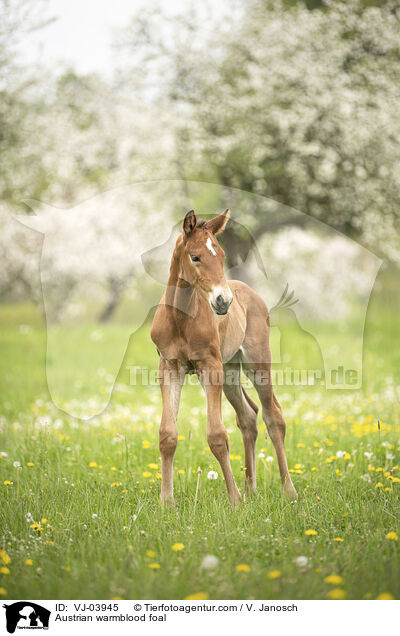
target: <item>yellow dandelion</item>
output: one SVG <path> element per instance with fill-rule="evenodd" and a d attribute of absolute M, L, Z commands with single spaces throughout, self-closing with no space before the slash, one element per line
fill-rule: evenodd
<path fill-rule="evenodd" d="M 208 593 L 202 592 L 199 592 L 192 594 L 185 597 L 185 600 L 207 600 L 209 597 Z"/>
<path fill-rule="evenodd" d="M 172 546 L 172 550 L 176 551 L 180 551 L 184 549 L 184 544 L 179 542 L 177 542 Z"/>
<path fill-rule="evenodd" d="M 148 478 L 152 476 L 152 473 L 148 471 L 144 471 L 142 474 L 142 475 L 144 478 Z"/>
<path fill-rule="evenodd" d="M 391 531 L 386 534 L 386 538 L 390 540 L 397 541 L 399 540 L 399 537 L 397 533 L 393 531 Z"/>
<path fill-rule="evenodd" d="M 381 488 L 383 487 L 383 483 L 382 482 L 378 482 L 375 487 L 377 488 Z"/>
<path fill-rule="evenodd" d="M 46 524 L 48 523 L 47 518 L 42 518 L 41 521 L 42 524 Z"/>
<path fill-rule="evenodd" d="M 380 594 L 376 597 L 378 601 L 379 600 L 394 600 L 394 596 L 390 593 L 386 592 Z"/>
<path fill-rule="evenodd" d="M 148 449 L 150 445 L 148 441 L 146 440 L 142 440 L 142 446 L 144 449 Z"/>
<path fill-rule="evenodd" d="M 179 472 L 177 473 L 182 475 L 186 473 L 185 472 L 183 469 L 180 469 L 176 472 Z"/>
<path fill-rule="evenodd" d="M 343 542 L 344 540 L 343 538 L 339 537 L 335 537 L 333 540 L 336 542 Z"/>
<path fill-rule="evenodd" d="M 157 463 L 150 463 L 149 462 L 148 467 L 153 470 L 158 470 L 159 467 Z"/>
<path fill-rule="evenodd" d="M 111 468 L 112 471 L 117 471 L 117 467 L 113 466 Z"/>
<path fill-rule="evenodd" d="M 179 435 L 178 437 L 178 441 L 183 441 L 185 438 L 185 436 L 183 435 Z"/>
<path fill-rule="evenodd" d="M 4 596 L 7 595 L 7 592 L 5 588 L 4 587 L 0 587 L 0 595 Z"/>
<path fill-rule="evenodd" d="M 29 558 L 25 560 L 25 565 L 30 566 L 34 565 L 33 564 L 33 560 Z"/>
<path fill-rule="evenodd" d="M 336 600 L 342 600 L 342 599 L 346 598 L 346 591 L 340 588 L 335 588 L 330 591 L 327 595 L 329 599 Z"/>
<path fill-rule="evenodd" d="M 250 566 L 244 563 L 243 563 L 236 566 L 236 570 L 239 572 L 243 572 L 246 573 L 250 572 L 251 569 Z"/>
<path fill-rule="evenodd" d="M 0 573 L 5 575 L 9 575 L 10 574 L 10 570 L 7 566 L 4 566 L 0 567 Z"/>
<path fill-rule="evenodd" d="M 31 467 L 35 465 L 34 464 L 33 462 L 27 462 L 27 466 Z"/>
<path fill-rule="evenodd" d="M 272 580 L 275 579 L 280 578 L 281 574 L 281 571 L 279 570 L 273 570 L 269 572 L 267 576 L 269 580 L 270 579 Z"/>
<path fill-rule="evenodd" d="M 398 477 L 392 477 L 392 483 L 398 483 L 400 482 L 400 478 Z"/>
<path fill-rule="evenodd" d="M 384 490 L 386 491 L 384 492 L 388 492 L 391 493 L 392 492 L 392 488 L 388 487 L 387 486 Z"/>
<path fill-rule="evenodd" d="M 97 463 L 95 461 L 91 461 L 90 463 L 89 461 L 89 466 L 90 468 L 94 468 L 97 467 Z"/>
<path fill-rule="evenodd" d="M 316 530 L 312 529 L 308 529 L 305 531 L 305 535 L 310 536 L 314 536 L 318 534 L 318 532 Z"/>
<path fill-rule="evenodd" d="M 151 569 L 156 570 L 156 569 L 160 569 L 160 567 L 161 567 L 159 563 L 151 563 L 147 566 Z"/>
<path fill-rule="evenodd" d="M 9 556 L 6 552 L 6 551 L 1 549 L 0 552 L 0 558 L 3 562 L 3 563 L 7 565 L 11 562 L 11 558 Z"/>
<path fill-rule="evenodd" d="M 350 454 L 346 452 L 344 456 L 343 457 L 344 460 L 349 460 L 351 459 L 351 455 Z"/>
<path fill-rule="evenodd" d="M 9 480 L 5 480 L 3 483 L 5 486 L 12 485 L 12 482 Z"/>
<path fill-rule="evenodd" d="M 325 582 L 329 584 L 338 585 L 342 583 L 343 582 L 343 578 L 339 575 L 328 575 L 324 580 Z"/>
<path fill-rule="evenodd" d="M 156 479 L 160 479 L 162 478 L 162 474 L 158 472 L 157 472 L 155 476 L 156 476 Z"/>
<path fill-rule="evenodd" d="M 156 553 L 152 550 L 147 550 L 146 552 L 146 556 L 150 558 L 154 558 L 156 555 Z"/>
<path fill-rule="evenodd" d="M 297 447 L 300 448 L 305 448 L 305 444 L 303 443 L 297 443 Z"/>
<path fill-rule="evenodd" d="M 312 467 L 311 470 L 312 471 L 314 472 L 318 470 L 317 469 L 316 467 Z"/>

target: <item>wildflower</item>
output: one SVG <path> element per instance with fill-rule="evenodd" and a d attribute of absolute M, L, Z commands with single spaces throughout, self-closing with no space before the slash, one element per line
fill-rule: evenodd
<path fill-rule="evenodd" d="M 31 467 L 35 465 L 34 464 L 33 462 L 27 462 L 27 466 Z"/>
<path fill-rule="evenodd" d="M 148 449 L 150 445 L 148 441 L 146 440 L 142 440 L 142 445 L 143 449 Z"/>
<path fill-rule="evenodd" d="M 113 471 L 117 471 L 117 468 L 114 466 L 112 466 L 111 469 Z"/>
<path fill-rule="evenodd" d="M 177 542 L 172 546 L 172 550 L 176 551 L 180 551 L 184 549 L 184 544 Z"/>
<path fill-rule="evenodd" d="M 25 560 L 25 565 L 30 566 L 34 565 L 33 564 L 33 560 L 29 558 Z"/>
<path fill-rule="evenodd" d="M 377 482 L 376 487 L 377 488 L 381 488 L 383 487 L 383 483 L 381 482 Z"/>
<path fill-rule="evenodd" d="M 261 451 L 258 455 L 258 458 L 263 459 L 265 458 L 265 454 L 262 452 Z"/>
<path fill-rule="evenodd" d="M 397 541 L 399 540 L 399 537 L 397 533 L 393 531 L 391 531 L 386 534 L 386 538 L 390 540 Z"/>
<path fill-rule="evenodd" d="M 297 446 L 299 448 L 305 448 L 305 444 L 303 443 L 298 443 Z"/>
<path fill-rule="evenodd" d="M 364 456 L 368 458 L 368 460 L 369 458 L 370 460 L 373 455 L 373 453 L 371 452 L 364 452 Z"/>
<path fill-rule="evenodd" d="M 266 458 L 266 462 L 271 463 L 275 460 L 274 459 L 273 456 L 267 456 Z"/>
<path fill-rule="evenodd" d="M 161 567 L 159 563 L 151 563 L 147 566 L 151 569 L 156 570 L 156 569 L 160 569 L 160 567 Z"/>
<path fill-rule="evenodd" d="M 148 478 L 152 476 L 152 473 L 148 471 L 144 471 L 142 474 L 142 475 L 144 478 Z"/>
<path fill-rule="evenodd" d="M 92 514 L 92 519 L 97 519 L 98 517 L 99 516 L 95 513 Z"/>
<path fill-rule="evenodd" d="M 21 468 L 21 463 L 19 461 L 15 461 L 14 463 L 13 461 L 13 467 L 16 468 Z"/>
<path fill-rule="evenodd" d="M 339 537 L 335 537 L 333 540 L 336 542 L 343 542 L 344 540 L 343 538 Z"/>
<path fill-rule="evenodd" d="M 343 458 L 346 454 L 346 452 L 344 451 L 337 451 L 336 453 L 336 457 L 339 458 Z"/>
<path fill-rule="evenodd" d="M 210 570 L 216 569 L 219 563 L 219 559 L 216 556 L 212 555 L 205 555 L 203 559 L 200 566 L 201 569 Z"/>
<path fill-rule="evenodd" d="M 314 536 L 318 534 L 318 532 L 313 529 L 309 529 L 305 531 L 305 535 L 310 536 Z"/>
<path fill-rule="evenodd" d="M 343 582 L 343 578 L 339 575 L 328 575 L 324 580 L 325 582 L 329 584 L 338 585 L 342 583 Z"/>
<path fill-rule="evenodd" d="M 3 457 L 8 457 L 8 453 L 4 452 L 0 452 L 0 456 Z"/>
<path fill-rule="evenodd" d="M 11 559 L 5 550 L 0 550 L 0 558 L 4 564 L 8 565 L 11 561 Z"/>
<path fill-rule="evenodd" d="M 295 560 L 296 565 L 300 567 L 306 567 L 308 563 L 308 558 L 305 556 L 298 556 Z"/>
<path fill-rule="evenodd" d="M 185 600 L 206 600 L 210 597 L 209 596 L 207 593 L 203 592 L 197 592 L 199 593 L 195 593 L 186 597 L 185 596 Z"/>
<path fill-rule="evenodd" d="M 394 598 L 392 594 L 387 592 L 386 593 L 382 593 L 377 596 L 377 600 L 394 600 Z"/>
<path fill-rule="evenodd" d="M 89 464 L 89 468 L 90 467 L 92 468 L 97 467 L 97 463 L 93 461 L 92 460 Z"/>
<path fill-rule="evenodd" d="M 343 459 L 348 460 L 352 459 L 351 458 L 351 455 L 347 452 L 346 452 L 343 457 Z"/>
<path fill-rule="evenodd" d="M 0 573 L 5 575 L 9 575 L 10 574 L 10 570 L 7 566 L 4 566 L 0 567 Z"/>
<path fill-rule="evenodd" d="M 158 472 L 156 474 L 156 479 L 160 479 L 162 478 L 162 474 Z"/>
<path fill-rule="evenodd" d="M 218 477 L 218 473 L 215 471 L 212 470 L 208 472 L 207 477 L 210 480 L 216 480 Z"/>
<path fill-rule="evenodd" d="M 311 470 L 312 471 L 314 472 L 318 470 L 317 469 L 316 467 L 312 467 Z"/>
<path fill-rule="evenodd" d="M 46 518 L 42 518 L 41 521 L 42 524 L 47 524 L 48 522 Z"/>
<path fill-rule="evenodd" d="M 12 483 L 10 480 L 5 480 L 3 483 L 5 486 L 12 485 L 13 481 Z"/>
<path fill-rule="evenodd" d="M 178 441 L 183 441 L 185 438 L 185 436 L 183 435 L 179 435 L 178 437 Z"/>
<path fill-rule="evenodd" d="M 157 463 L 150 463 L 149 462 L 148 467 L 153 470 L 158 470 L 158 468 L 159 468 Z"/>
<path fill-rule="evenodd" d="M 247 573 L 250 572 L 251 569 L 249 565 L 243 563 L 236 566 L 236 570 L 239 572 L 243 572 Z"/>
<path fill-rule="evenodd" d="M 279 578 L 281 576 L 281 572 L 278 570 L 273 570 L 268 573 L 267 577 L 272 580 L 275 579 Z"/>
<path fill-rule="evenodd" d="M 186 473 L 185 472 L 183 469 L 180 469 L 176 472 L 179 472 L 177 473 L 182 475 Z"/>
<path fill-rule="evenodd" d="M 335 588 L 328 593 L 328 598 L 329 598 L 333 600 L 341 600 L 345 598 L 346 596 L 346 591 L 342 589 L 338 588 Z"/>
<path fill-rule="evenodd" d="M 7 592 L 5 588 L 4 587 L 0 587 L 0 595 L 4 595 L 3 596 L 7 595 Z"/>
<path fill-rule="evenodd" d="M 147 550 L 146 552 L 146 556 L 150 558 L 154 558 L 156 555 L 156 553 L 155 552 L 151 550 Z"/>

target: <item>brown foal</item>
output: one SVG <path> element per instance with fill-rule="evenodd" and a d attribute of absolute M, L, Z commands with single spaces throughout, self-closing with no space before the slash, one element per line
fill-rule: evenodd
<path fill-rule="evenodd" d="M 224 230 L 229 217 L 229 209 L 208 221 L 199 220 L 192 209 L 185 217 L 182 231 L 177 240 L 172 257 L 167 288 L 156 311 L 150 335 L 159 352 L 159 376 L 163 406 L 159 437 L 162 469 L 161 504 L 173 503 L 173 460 L 178 438 L 177 418 L 182 385 L 186 373 L 196 373 L 205 390 L 207 403 L 207 440 L 211 450 L 219 462 L 226 482 L 229 500 L 235 507 L 242 499 L 234 479 L 231 467 L 228 435 L 223 423 L 221 409 L 222 391 L 235 409 L 237 424 L 242 433 L 245 457 L 246 490 L 255 492 L 256 482 L 255 446 L 257 435 L 257 406 L 244 390 L 240 380 L 241 367 L 254 384 L 262 405 L 262 415 L 277 455 L 283 491 L 289 499 L 297 499 L 297 494 L 289 475 L 284 446 L 286 426 L 279 403 L 274 394 L 271 379 L 271 355 L 269 343 L 269 316 L 267 307 L 261 297 L 243 282 L 225 279 L 223 268 L 224 253 L 215 236 Z"/>

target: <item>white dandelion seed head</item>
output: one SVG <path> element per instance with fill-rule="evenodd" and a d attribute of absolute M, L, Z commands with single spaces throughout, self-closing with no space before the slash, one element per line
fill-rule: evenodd
<path fill-rule="evenodd" d="M 336 457 L 341 458 L 343 458 L 346 453 L 346 451 L 337 451 L 336 453 Z"/>
<path fill-rule="evenodd" d="M 8 457 L 8 453 L 4 452 L 0 452 L 0 456 L 4 457 Z"/>
<path fill-rule="evenodd" d="M 274 460 L 273 456 L 267 456 L 266 458 L 266 462 L 270 463 L 274 461 Z"/>
<path fill-rule="evenodd" d="M 368 451 L 364 452 L 364 456 L 368 458 L 368 459 L 372 459 L 370 458 L 374 455 L 373 454 L 372 452 L 366 452 Z"/>
<path fill-rule="evenodd" d="M 265 458 L 265 454 L 262 452 L 261 451 L 258 455 L 258 457 L 262 459 Z"/>
<path fill-rule="evenodd" d="M 204 556 L 200 566 L 201 569 L 209 570 L 213 570 L 217 568 L 219 563 L 219 558 L 214 555 L 209 554 L 209 555 Z"/>
<path fill-rule="evenodd" d="M 97 519 L 98 517 L 99 516 L 95 513 L 93 513 L 92 516 L 93 519 Z"/>
<path fill-rule="evenodd" d="M 21 467 L 21 463 L 19 461 L 15 461 L 14 463 L 13 461 L 13 465 L 15 468 L 19 468 Z"/>
<path fill-rule="evenodd" d="M 301 567 L 305 567 L 308 563 L 308 558 L 305 556 L 298 556 L 295 561 L 297 566 Z"/>
<path fill-rule="evenodd" d="M 208 472 L 207 477 L 210 480 L 216 480 L 218 477 L 218 473 L 215 471 L 212 470 Z"/>

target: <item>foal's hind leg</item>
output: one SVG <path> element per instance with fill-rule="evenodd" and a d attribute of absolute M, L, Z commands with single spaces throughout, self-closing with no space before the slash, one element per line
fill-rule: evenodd
<path fill-rule="evenodd" d="M 240 377 L 240 372 L 241 366 L 239 358 L 224 365 L 224 382 L 223 386 L 224 394 L 232 405 L 236 412 L 236 422 L 242 434 L 245 455 L 246 491 L 255 492 L 256 486 L 256 471 L 255 448 L 258 433 L 257 426 L 257 417 L 258 407 L 245 392 L 241 384 Z"/>
<path fill-rule="evenodd" d="M 278 462 L 283 492 L 289 499 L 297 500 L 297 493 L 294 487 L 289 473 L 285 451 L 284 442 L 286 431 L 286 424 L 282 414 L 281 408 L 273 390 L 271 376 L 271 356 L 269 344 L 269 334 L 268 326 L 265 319 L 264 324 L 265 333 L 261 333 L 260 324 L 257 330 L 253 330 L 250 336 L 246 337 L 242 346 L 244 355 L 243 370 L 255 386 L 262 404 L 262 414 L 269 435 L 274 446 Z"/>

